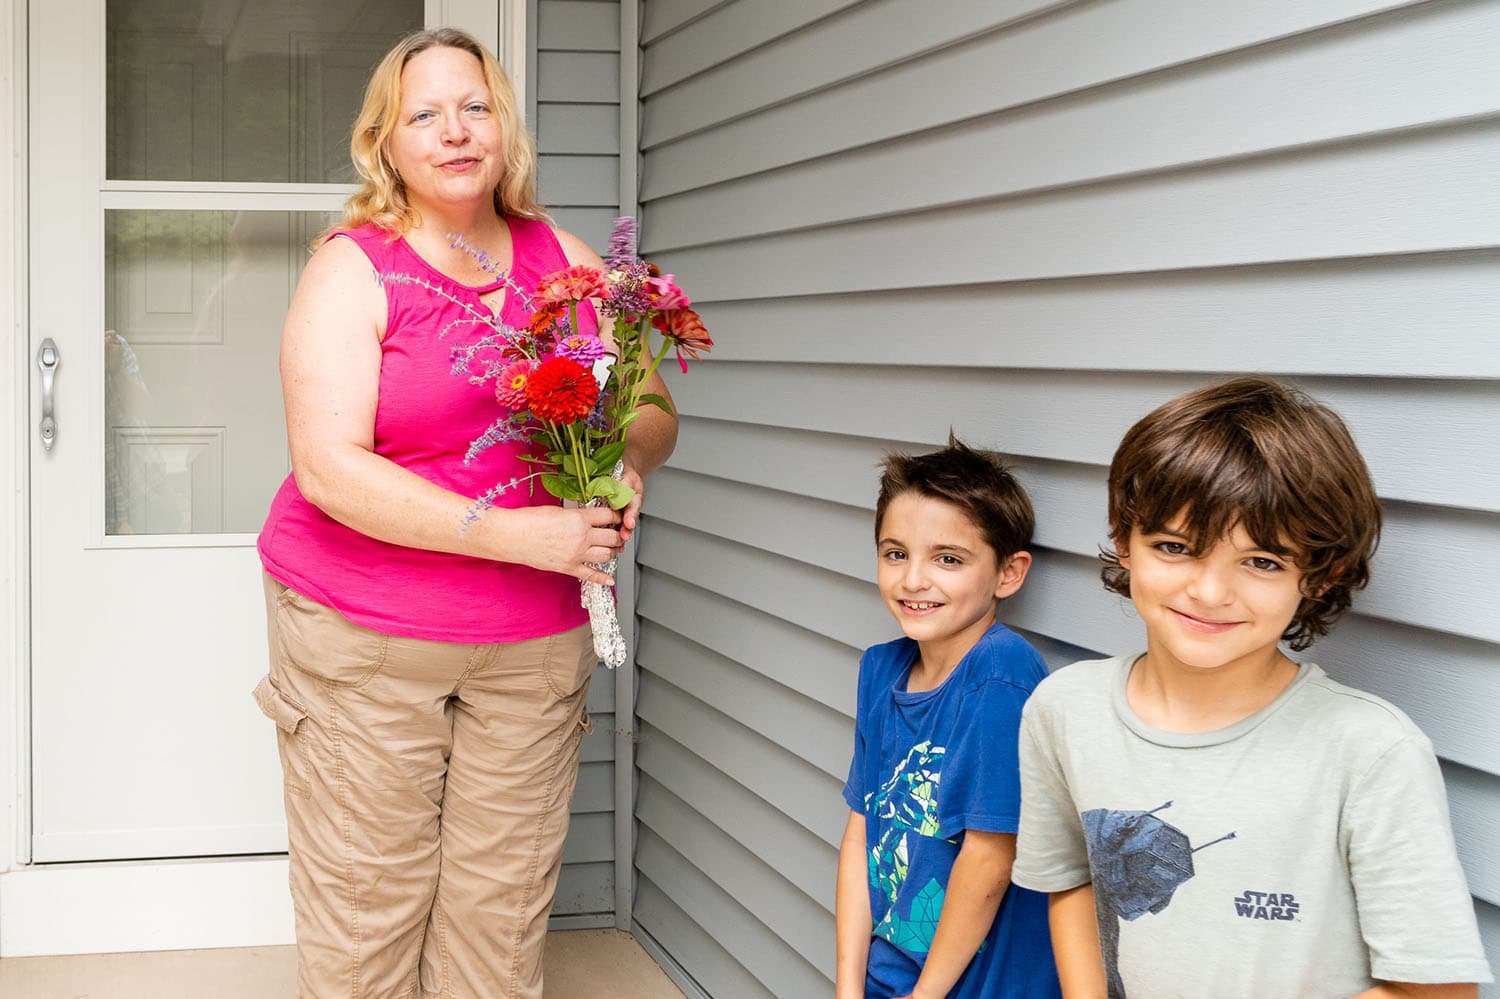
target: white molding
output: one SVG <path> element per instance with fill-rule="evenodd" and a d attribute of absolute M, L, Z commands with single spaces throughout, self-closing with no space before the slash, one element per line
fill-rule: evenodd
<path fill-rule="evenodd" d="M 27 330 L 26 231 L 26 5 L 23 0 L 0 0 L 0 357 L 9 358 L 10 375 L 0 380 L 0 412 L 9 414 L 9 431 L 0 433 L 0 635 L 9 636 L 0 640 L 0 873 L 29 861 L 29 733 L 27 654 L 29 639 L 28 557 L 26 507 L 30 420 L 28 388 L 31 371 Z M 0 933 L 13 920 L 0 900 Z"/>
<path fill-rule="evenodd" d="M 57 955 L 285 945 L 294 944 L 294 922 L 288 884 L 288 860 L 283 854 L 245 857 L 36 866 L 0 874 L 0 910 L 25 913 L 26 918 L 0 924 L 0 958 Z M 594 929 L 614 926 L 612 913 L 553 916 L 548 930 Z"/>
<path fill-rule="evenodd" d="M 0 910 L 25 913 L 26 918 L 0 922 L 0 958 L 65 954 L 125 952 L 291 944 L 295 938 L 285 856 L 243 858 L 103 864 L 44 865 L 0 874 Z"/>
<path fill-rule="evenodd" d="M 100 202 L 106 210 L 325 212 L 341 214 L 352 187 L 341 185 L 278 185 L 283 190 L 222 190 L 219 184 L 186 185 L 164 185 L 162 189 L 105 189 L 100 192 Z M 247 187 L 269 187 L 273 185 L 247 185 Z"/>

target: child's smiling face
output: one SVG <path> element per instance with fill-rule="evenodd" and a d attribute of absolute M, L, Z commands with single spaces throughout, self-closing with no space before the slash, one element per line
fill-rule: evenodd
<path fill-rule="evenodd" d="M 1022 580 L 1005 571 L 980 529 L 963 510 L 953 504 L 914 492 L 897 494 L 888 505 L 879 528 L 877 582 L 883 601 L 906 635 L 924 645 L 924 655 L 944 649 L 955 650 L 959 658 L 996 622 L 995 601 L 1018 590 Z"/>
<path fill-rule="evenodd" d="M 1267 666 L 1280 655 L 1278 644 L 1302 602 L 1301 572 L 1287 555 L 1262 548 L 1239 524 L 1207 550 L 1194 550 L 1191 540 L 1175 529 L 1182 522 L 1180 518 L 1154 534 L 1133 529 L 1126 550 L 1120 552 L 1120 565 L 1129 570 L 1131 598 L 1148 631 L 1148 654 L 1159 667 L 1184 667 L 1201 670 Z"/>

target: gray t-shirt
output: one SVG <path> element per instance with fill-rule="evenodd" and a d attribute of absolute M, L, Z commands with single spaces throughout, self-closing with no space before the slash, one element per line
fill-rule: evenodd
<path fill-rule="evenodd" d="M 1013 881 L 1032 890 L 1058 892 L 1093 881 L 1112 997 L 1216 999 L 1346 999 L 1382 980 L 1419 983 L 1486 982 L 1491 978 L 1451 831 L 1444 786 L 1429 741 L 1401 711 L 1379 698 L 1335 683 L 1317 665 L 1303 664 L 1294 682 L 1269 706 L 1230 727 L 1209 733 L 1177 734 L 1147 726 L 1129 707 L 1124 686 L 1135 656 L 1076 663 L 1045 679 L 1025 706 L 1021 734 L 1022 811 Z"/>

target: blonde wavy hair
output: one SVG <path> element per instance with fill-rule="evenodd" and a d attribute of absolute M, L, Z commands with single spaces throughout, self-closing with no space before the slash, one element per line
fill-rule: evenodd
<path fill-rule="evenodd" d="M 446 47 L 468 52 L 479 60 L 497 114 L 501 117 L 505 135 L 504 173 L 493 194 L 496 213 L 551 221 L 536 199 L 536 148 L 519 112 L 513 87 L 500 64 L 480 42 L 466 32 L 452 28 L 421 29 L 404 36 L 382 59 L 371 76 L 351 138 L 351 159 L 361 179 L 361 188 L 346 201 L 343 220 L 328 231 L 372 223 L 392 233 L 404 234 L 417 222 L 417 214 L 407 200 L 404 184 L 386 157 L 386 143 L 396 127 L 401 100 L 401 74 L 408 61 L 417 54 L 431 48 Z"/>

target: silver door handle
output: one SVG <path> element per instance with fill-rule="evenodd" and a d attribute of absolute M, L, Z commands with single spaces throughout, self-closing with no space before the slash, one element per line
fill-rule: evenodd
<path fill-rule="evenodd" d="M 60 353 L 54 341 L 49 337 L 42 341 L 37 354 L 37 364 L 41 372 L 42 384 L 42 417 L 39 428 L 43 449 L 49 452 L 55 444 L 57 424 L 53 414 L 54 408 L 54 384 L 56 372 L 60 366 Z"/>

